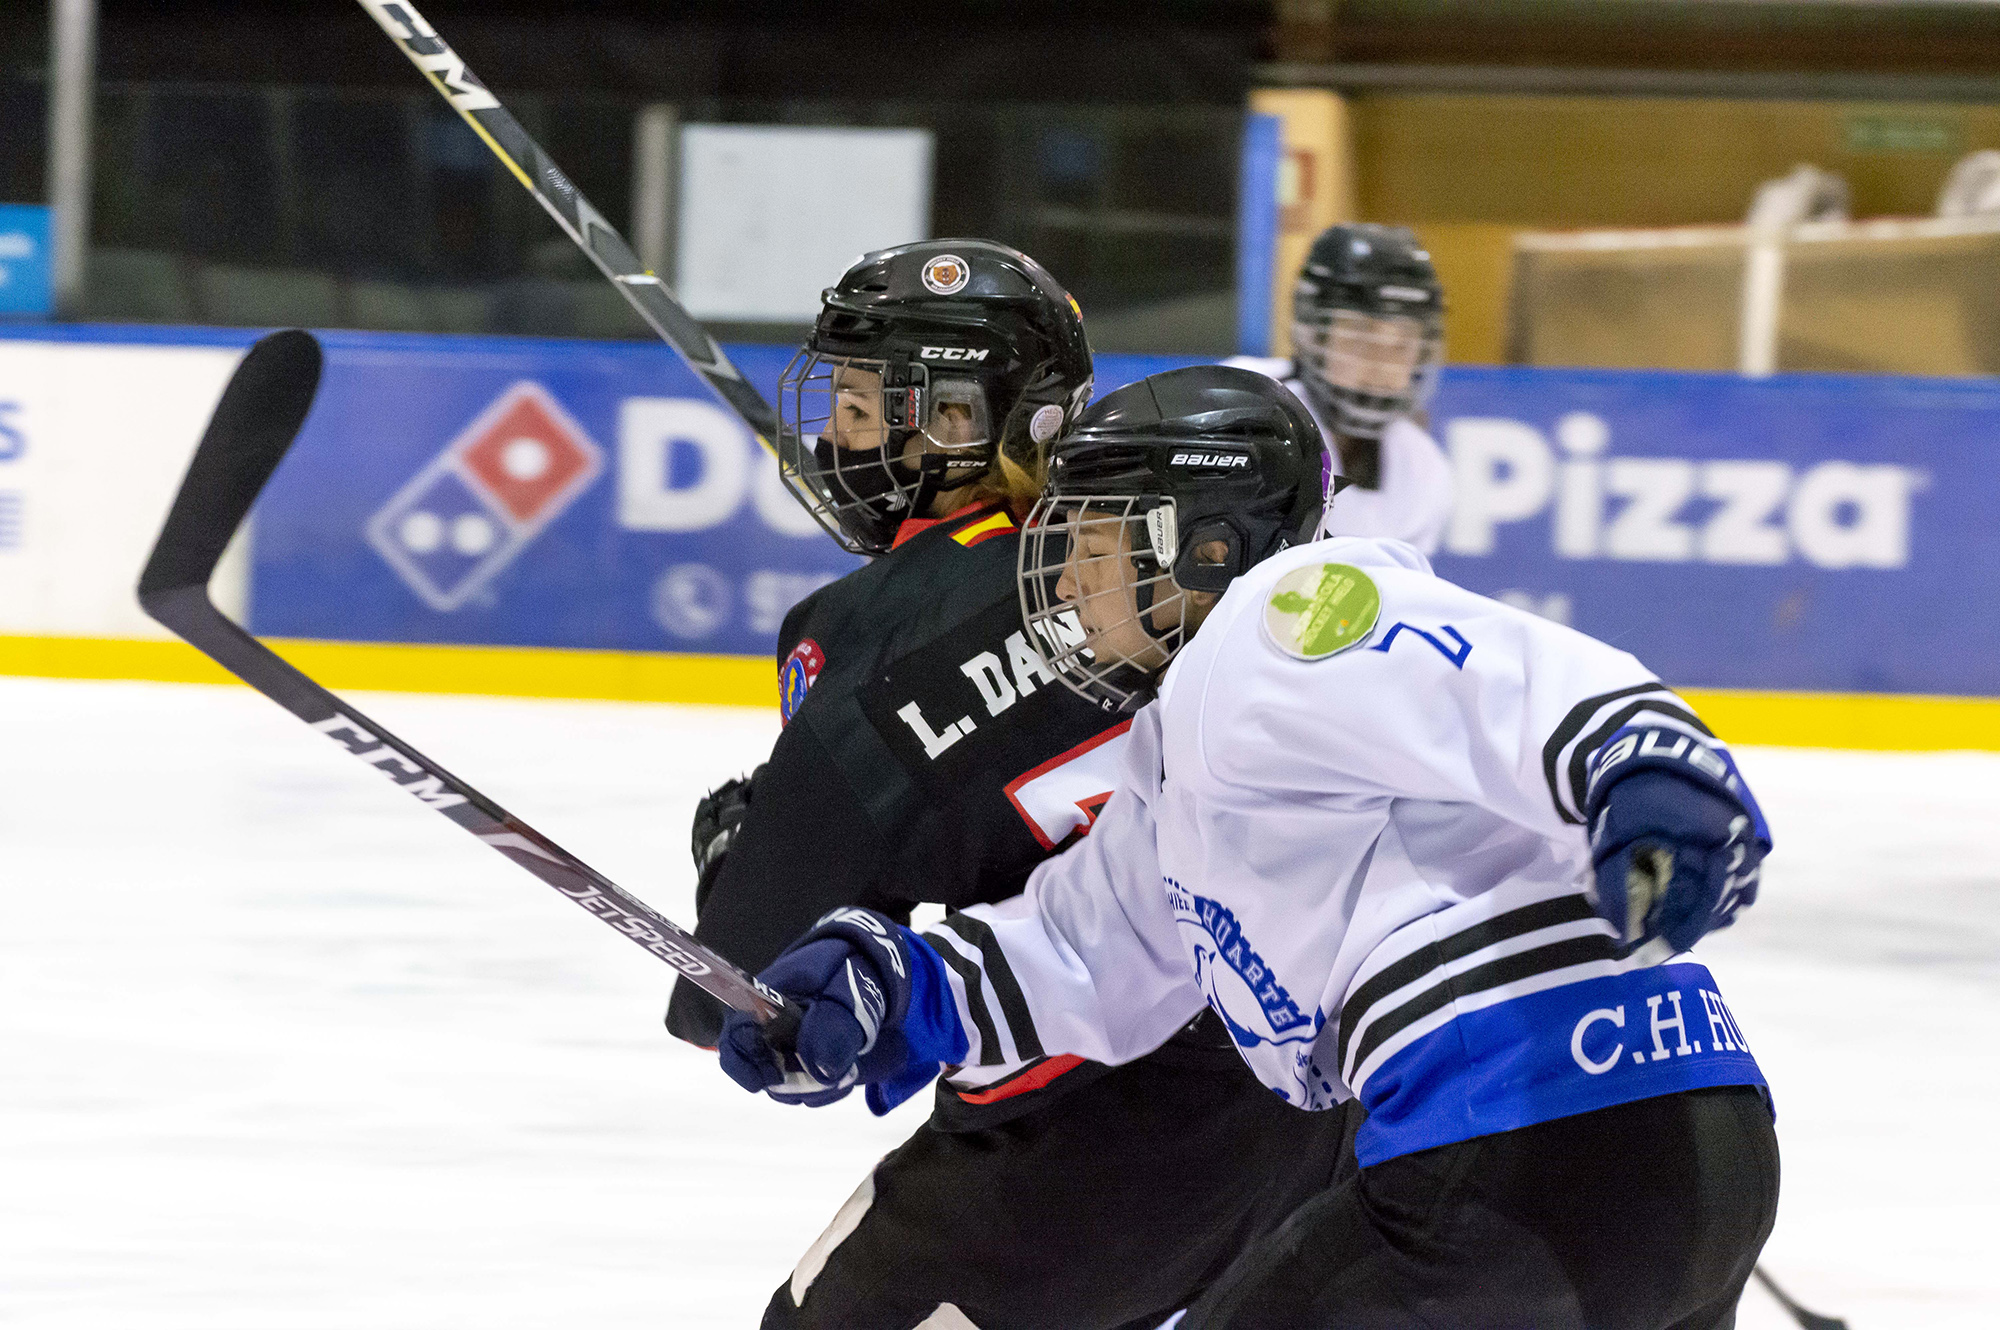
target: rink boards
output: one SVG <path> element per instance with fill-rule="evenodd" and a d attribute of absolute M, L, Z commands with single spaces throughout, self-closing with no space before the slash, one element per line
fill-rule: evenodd
<path fill-rule="evenodd" d="M 1885 747 L 2000 747 L 2000 548 L 1988 510 L 2000 456 L 2000 385 L 1983 382 L 1792 374 L 1754 382 L 1729 375 L 1452 367 L 1433 405 L 1434 429 L 1453 461 L 1458 502 L 1437 564 L 1440 574 L 1625 647 L 1702 702 L 1724 732 L 1768 742 Z M 218 584 L 218 600 L 340 686 L 768 704 L 774 690 L 768 654 L 785 609 L 853 565 L 785 494 L 773 461 L 663 346 L 329 332 L 321 398 Z M 0 336 L 0 671 L 101 677 L 206 678 L 206 667 L 140 617 L 129 591 L 188 451 L 248 332 L 221 330 L 44 327 Z M 744 345 L 730 354 L 769 397 L 790 349 Z M 1098 391 L 1185 360 L 1102 355 Z"/>

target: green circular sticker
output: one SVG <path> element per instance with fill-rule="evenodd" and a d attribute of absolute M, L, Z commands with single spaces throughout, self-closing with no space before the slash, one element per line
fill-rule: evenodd
<path fill-rule="evenodd" d="M 1379 589 L 1361 569 L 1346 564 L 1328 563 L 1302 566 L 1285 575 L 1273 588 L 1264 612 L 1264 626 L 1274 645 L 1300 660 L 1312 661 L 1331 656 L 1365 640 L 1375 625 L 1380 611 Z"/>

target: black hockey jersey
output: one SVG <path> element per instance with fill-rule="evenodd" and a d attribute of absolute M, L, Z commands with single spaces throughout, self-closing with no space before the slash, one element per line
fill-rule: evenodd
<path fill-rule="evenodd" d="M 1116 761 L 1129 720 L 1108 713 L 1051 677 L 1024 636 L 1016 584 L 1017 529 L 1007 511 L 982 506 L 941 520 L 907 522 L 890 552 L 803 600 L 785 619 L 777 646 L 784 730 L 753 786 L 749 810 L 699 915 L 695 935 L 753 973 L 764 968 L 828 909 L 856 903 L 907 921 L 911 905 L 928 902 L 957 908 L 1018 895 L 1035 864 L 1087 829 L 1116 782 Z M 970 1067 L 940 1082 L 940 1110 L 955 1126 L 989 1126 L 1103 1070 L 1072 1057 L 1043 1059 L 991 1082 Z M 668 1013 L 668 1028 L 680 1038 L 713 1046 L 724 1009 L 692 984 L 679 983 Z M 1201 1039 L 1232 1059 L 1226 1040 Z M 1014 994 L 994 993 L 1003 1008 Z"/>

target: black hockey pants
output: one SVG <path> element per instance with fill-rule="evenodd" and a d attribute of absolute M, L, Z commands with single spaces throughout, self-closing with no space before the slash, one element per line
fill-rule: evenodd
<path fill-rule="evenodd" d="M 1346 1176 L 1246 1253 L 1191 1309 L 1177 1330 L 1703 1330 L 1730 1330 L 1736 1304 L 1775 1218 L 1779 1184 L 1778 1150 L 1765 1098 L 1754 1087 L 1728 1087 L 1662 1096 L 1399 1157 Z"/>
<path fill-rule="evenodd" d="M 1260 1085 L 1231 1048 L 1191 1057 L 1170 1045 L 998 1126 L 974 1131 L 941 1130 L 934 1119 L 882 1161 L 770 1302 L 762 1323 L 766 1330 L 1150 1330 L 1190 1302 L 1249 1245 L 1353 1168 L 1349 1111 L 1300 1112 Z"/>

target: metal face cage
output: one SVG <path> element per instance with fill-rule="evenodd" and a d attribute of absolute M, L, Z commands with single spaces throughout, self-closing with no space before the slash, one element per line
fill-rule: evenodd
<path fill-rule="evenodd" d="M 1170 497 L 1115 496 L 1044 496 L 1029 513 L 1019 548 L 1018 579 L 1027 634 L 1045 667 L 1070 688 L 1108 710 L 1134 711 L 1151 697 L 1155 681 L 1186 640 L 1194 606 L 1170 574 L 1178 539 L 1175 506 Z"/>
<path fill-rule="evenodd" d="M 1364 436 L 1378 434 L 1394 416 L 1411 411 L 1427 397 L 1441 350 L 1441 339 L 1434 328 L 1418 317 L 1400 314 L 1369 314 L 1349 309 L 1305 311 L 1293 325 L 1294 351 L 1309 381 L 1330 392 L 1339 410 L 1339 427 L 1346 433 Z"/>
<path fill-rule="evenodd" d="M 994 432 L 985 386 L 974 377 L 937 372 L 922 362 L 825 356 L 807 347 L 796 354 L 779 379 L 777 450 L 782 476 L 796 498 L 842 546 L 857 554 L 885 553 L 904 519 L 921 515 L 934 495 L 980 478 L 990 462 Z"/>

